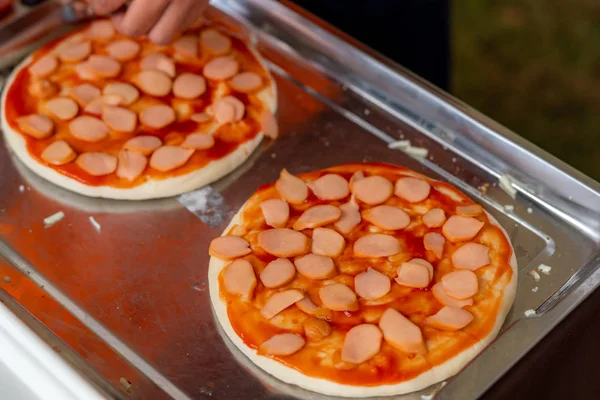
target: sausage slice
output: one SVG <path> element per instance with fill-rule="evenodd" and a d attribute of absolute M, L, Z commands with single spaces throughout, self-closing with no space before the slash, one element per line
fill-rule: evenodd
<path fill-rule="evenodd" d="M 410 218 L 405 211 L 398 207 L 387 205 L 381 205 L 362 211 L 362 218 L 374 225 L 385 230 L 398 230 L 406 228 L 410 223 Z"/>
<path fill-rule="evenodd" d="M 314 228 L 326 225 L 337 221 L 341 216 L 341 210 L 337 207 L 327 204 L 314 206 L 306 210 L 296 221 L 293 226 L 293 229 L 297 230 L 301 230 L 309 228 Z"/>
<path fill-rule="evenodd" d="M 296 272 L 294 265 L 286 258 L 279 258 L 270 262 L 260 274 L 260 279 L 266 288 L 276 288 L 285 285 L 294 279 Z"/>
<path fill-rule="evenodd" d="M 381 330 L 376 326 L 371 324 L 362 324 L 352 327 L 347 333 L 345 337 L 341 355 L 342 361 L 355 364 L 359 364 L 367 361 L 377 354 L 380 350 L 381 346 L 382 334 Z"/>
<path fill-rule="evenodd" d="M 88 83 L 84 83 L 74 87 L 70 91 L 70 96 L 78 103 L 83 107 L 84 107 L 88 104 L 93 100 L 101 96 L 101 92 L 98 88 L 93 85 Z"/>
<path fill-rule="evenodd" d="M 288 356 L 300 351 L 305 344 L 305 339 L 296 334 L 290 333 L 281 333 L 273 336 L 269 339 L 262 343 L 259 347 L 258 353 L 277 356 Z"/>
<path fill-rule="evenodd" d="M 471 217 L 456 216 L 455 215 L 450 217 L 442 227 L 442 232 L 445 237 L 452 242 L 465 241 L 473 239 L 485 224 L 483 222 Z"/>
<path fill-rule="evenodd" d="M 304 293 L 301 290 L 291 289 L 287 290 L 273 294 L 266 302 L 260 312 L 263 317 L 268 320 L 272 318 L 279 313 L 302 299 L 304 297 Z"/>
<path fill-rule="evenodd" d="M 382 234 L 368 234 L 361 237 L 355 242 L 353 247 L 354 253 L 357 257 L 385 257 L 394 255 L 400 253 L 402 249 L 400 242 L 393 236 Z"/>
<path fill-rule="evenodd" d="M 62 140 L 59 140 L 54 142 L 44 149 L 41 155 L 42 159 L 52 165 L 63 165 L 68 163 L 75 159 L 76 154 L 69 144 Z"/>
<path fill-rule="evenodd" d="M 319 297 L 324 307 L 334 311 L 354 311 L 358 309 L 358 302 L 355 293 L 347 286 L 341 283 L 335 283 L 319 288 Z"/>
<path fill-rule="evenodd" d="M 397 270 L 397 276 L 395 279 L 398 284 L 413 288 L 426 288 L 431 280 L 431 274 L 428 267 L 418 262 L 405 262 L 400 265 Z"/>
<path fill-rule="evenodd" d="M 111 21 L 107 20 L 99 20 L 93 22 L 90 26 L 85 33 L 87 37 L 95 39 L 108 39 L 112 38 L 115 34 L 115 30 L 113 25 Z"/>
<path fill-rule="evenodd" d="M 238 92 L 245 93 L 251 93 L 256 91 L 261 88 L 263 84 L 262 79 L 258 74 L 251 72 L 243 72 L 234 76 L 229 82 L 229 86 L 234 90 Z"/>
<path fill-rule="evenodd" d="M 474 319 L 473 315 L 469 312 L 460 308 L 450 307 L 446 306 L 433 316 L 427 317 L 424 321 L 424 323 L 436 329 L 447 331 L 454 331 L 459 330 L 467 326 Z"/>
<path fill-rule="evenodd" d="M 137 87 L 145 93 L 152 96 L 160 97 L 168 95 L 171 91 L 172 87 L 172 82 L 169 76 L 162 71 L 156 70 L 145 70 L 136 75 L 133 80 Z"/>
<path fill-rule="evenodd" d="M 223 272 L 223 280 L 226 291 L 230 294 L 240 296 L 242 300 L 246 301 L 250 300 L 257 283 L 253 268 L 250 262 L 244 259 L 237 259 L 226 266 Z"/>
<path fill-rule="evenodd" d="M 233 57 L 229 56 L 220 56 L 208 62 L 203 68 L 203 74 L 207 79 L 219 81 L 226 80 L 233 77 L 238 73 L 239 69 L 239 63 Z"/>
<path fill-rule="evenodd" d="M 176 56 L 179 56 L 179 58 L 193 58 L 197 57 L 198 53 L 198 38 L 194 35 L 186 35 L 179 38 L 173 42 L 173 46 L 176 52 Z"/>
<path fill-rule="evenodd" d="M 69 98 L 65 97 L 57 97 L 47 102 L 46 106 L 49 112 L 57 118 L 61 120 L 70 120 L 74 118 L 77 114 L 79 109 L 77 103 L 73 100 Z"/>
<path fill-rule="evenodd" d="M 202 95 L 206 90 L 206 82 L 203 76 L 191 73 L 182 73 L 174 80 L 172 89 L 175 96 L 184 99 L 195 99 Z"/>
<path fill-rule="evenodd" d="M 425 225 L 430 228 L 434 228 L 441 227 L 445 223 L 446 219 L 445 213 L 443 209 L 435 208 L 430 210 L 425 214 L 423 215 L 422 220 Z"/>
<path fill-rule="evenodd" d="M 134 132 L 137 126 L 137 115 L 132 111 L 126 108 L 111 106 L 104 106 L 102 110 L 102 119 L 107 126 L 111 129 L 120 132 Z"/>
<path fill-rule="evenodd" d="M 119 105 L 129 105 L 134 103 L 139 97 L 139 91 L 133 86 L 129 84 L 125 83 L 115 82 L 111 82 L 106 85 L 103 90 L 103 95 L 114 95 L 119 96 L 120 100 Z"/>
<path fill-rule="evenodd" d="M 137 56 L 140 51 L 141 47 L 138 43 L 132 40 L 128 39 L 123 39 L 110 43 L 106 48 L 106 50 L 110 56 L 120 61 L 129 61 L 133 59 Z"/>
<path fill-rule="evenodd" d="M 149 155 L 162 145 L 162 143 L 160 139 L 154 136 L 144 135 L 138 136 L 128 140 L 123 147 L 124 149 L 134 151 L 142 154 L 146 156 Z"/>
<path fill-rule="evenodd" d="M 276 119 L 274 115 L 268 110 L 264 110 L 261 115 L 260 121 L 262 130 L 264 135 L 272 139 L 276 139 L 279 135 L 279 127 Z"/>
<path fill-rule="evenodd" d="M 308 188 L 303 180 L 289 173 L 286 169 L 282 169 L 278 180 L 275 185 L 278 192 L 288 203 L 295 204 L 302 204 L 308 196 Z"/>
<path fill-rule="evenodd" d="M 215 142 L 213 135 L 209 134 L 199 133 L 194 133 L 187 136 L 181 145 L 181 147 L 197 150 L 206 150 L 211 148 L 214 146 Z"/>
<path fill-rule="evenodd" d="M 192 149 L 186 149 L 178 146 L 166 145 L 157 149 L 152 155 L 150 159 L 150 166 L 155 169 L 164 172 L 170 171 L 182 166 L 187 162 L 194 152 Z"/>
<path fill-rule="evenodd" d="M 91 55 L 86 62 L 88 66 L 91 71 L 96 77 L 105 78 L 111 78 L 115 77 L 119 75 L 121 71 L 121 65 L 118 61 L 113 58 L 109 56 L 95 55 Z"/>
<path fill-rule="evenodd" d="M 236 236 L 222 236 L 212 240 L 209 249 L 209 254 L 214 257 L 224 260 L 231 260 L 249 254 L 251 251 L 249 243 L 243 238 Z"/>
<path fill-rule="evenodd" d="M 410 177 L 404 177 L 396 180 L 395 191 L 395 195 L 411 203 L 415 203 L 420 202 L 424 200 L 429 196 L 431 188 L 430 184 L 426 181 L 421 179 Z"/>
<path fill-rule="evenodd" d="M 471 205 L 460 206 L 456 207 L 456 211 L 457 215 L 469 217 L 474 217 L 479 215 L 482 214 L 483 210 L 482 206 L 478 204 L 469 204 Z"/>
<path fill-rule="evenodd" d="M 451 258 L 453 264 L 455 268 L 469 270 L 473 271 L 490 264 L 489 248 L 483 245 L 475 243 L 467 243 L 454 252 Z"/>
<path fill-rule="evenodd" d="M 19 127 L 24 133 L 37 139 L 42 139 L 47 137 L 51 135 L 54 129 L 54 122 L 48 117 L 44 115 L 40 114 L 31 114 L 26 116 L 18 118 L 17 122 Z"/>
<path fill-rule="evenodd" d="M 365 178 L 364 172 L 361 170 L 357 171 L 351 176 L 351 177 L 349 181 L 349 186 L 351 191 L 354 193 L 354 183 Z"/>
<path fill-rule="evenodd" d="M 95 117 L 85 116 L 80 116 L 71 121 L 69 125 L 69 129 L 71 133 L 75 138 L 88 142 L 97 142 L 108 137 L 109 133 L 109 130 L 105 123 Z"/>
<path fill-rule="evenodd" d="M 231 49 L 232 43 L 230 38 L 224 35 L 218 31 L 213 29 L 206 29 L 201 32 L 200 37 L 200 42 L 202 47 L 204 51 L 208 52 L 214 55 L 220 55 L 227 54 Z"/>
<path fill-rule="evenodd" d="M 442 259 L 445 242 L 444 236 L 436 232 L 429 232 L 424 235 L 423 239 L 424 247 L 425 249 L 433 252 L 438 259 Z"/>
<path fill-rule="evenodd" d="M 309 247 L 309 238 L 300 232 L 285 228 L 278 228 L 260 232 L 258 236 L 258 244 L 268 253 L 278 257 L 292 257 L 307 254 Z"/>
<path fill-rule="evenodd" d="M 117 158 L 109 154 L 97 152 L 82 153 L 77 159 L 76 163 L 78 166 L 92 176 L 104 176 L 113 173 L 117 167 Z"/>
<path fill-rule="evenodd" d="M 58 69 L 59 64 L 55 56 L 50 55 L 46 55 L 35 62 L 28 68 L 29 73 L 33 76 L 42 78 L 50 75 Z"/>
<path fill-rule="evenodd" d="M 474 296 L 478 290 L 478 284 L 477 277 L 471 270 L 460 270 L 451 272 L 443 276 L 441 280 L 445 293 L 451 297 L 459 300 L 463 300 Z"/>
<path fill-rule="evenodd" d="M 419 327 L 399 312 L 389 307 L 382 315 L 379 321 L 379 327 L 383 334 L 385 341 L 391 346 L 408 354 L 423 354 L 427 352 L 422 333 Z"/>
<path fill-rule="evenodd" d="M 445 306 L 455 307 L 456 308 L 460 308 L 473 305 L 473 299 L 469 298 L 460 300 L 449 296 L 446 293 L 442 282 L 438 282 L 432 287 L 431 291 L 436 300 Z"/>
<path fill-rule="evenodd" d="M 91 42 L 89 41 L 84 41 L 82 42 L 76 43 L 66 46 L 60 50 L 59 55 L 60 60 L 64 62 L 77 62 L 82 60 L 88 57 L 92 51 Z"/>
<path fill-rule="evenodd" d="M 134 151 L 125 150 L 121 150 L 118 156 L 118 166 L 115 174 L 120 178 L 132 182 L 142 174 L 146 167 L 148 162 L 146 157 L 142 154 Z"/>
<path fill-rule="evenodd" d="M 354 196 L 352 196 L 350 201 L 340 206 L 341 216 L 339 220 L 334 223 L 334 227 L 342 234 L 347 235 L 361 222 L 361 215 L 359 211 L 359 207 L 354 198 Z"/>
<path fill-rule="evenodd" d="M 307 184 L 316 197 L 322 200 L 339 200 L 346 197 L 350 194 L 348 183 L 344 178 L 336 174 L 327 174 Z"/>
<path fill-rule="evenodd" d="M 266 224 L 272 227 L 277 228 L 283 228 L 287 223 L 289 219 L 289 206 L 287 202 L 283 200 L 279 199 L 271 199 L 269 200 L 263 201 L 260 205 L 261 210 L 265 219 Z"/>
<path fill-rule="evenodd" d="M 176 69 L 175 62 L 169 57 L 163 54 L 159 53 L 155 53 L 147 56 L 142 59 L 140 63 L 140 67 L 143 71 L 152 70 L 160 71 L 164 73 L 171 78 L 174 78 L 176 74 Z"/>
<path fill-rule="evenodd" d="M 144 125 L 151 128 L 156 129 L 160 129 L 165 127 L 169 125 L 175 121 L 176 117 L 175 111 L 170 107 L 166 105 L 155 105 L 145 108 L 140 114 L 140 122 Z"/>
<path fill-rule="evenodd" d="M 333 229 L 319 227 L 314 229 L 312 233 L 312 253 L 319 255 L 331 257 L 337 257 L 342 254 L 345 246 L 345 238 Z"/>
<path fill-rule="evenodd" d="M 240 121 L 243 117 L 245 112 L 245 106 L 240 100 L 233 96 L 226 96 L 226 97 L 219 99 L 215 101 L 212 107 L 215 119 L 218 123 L 223 124 Z"/>
<path fill-rule="evenodd" d="M 195 113 L 191 115 L 190 119 L 195 122 L 202 123 L 204 123 L 209 121 L 213 118 L 207 113 Z"/>
<path fill-rule="evenodd" d="M 408 261 L 410 263 L 414 263 L 422 265 L 426 267 L 429 273 L 429 279 L 430 281 L 433 279 L 434 273 L 433 265 L 424 259 L 420 258 L 414 258 Z"/>
<path fill-rule="evenodd" d="M 79 77 L 80 78 L 84 80 L 91 80 L 96 79 L 96 75 L 88 61 L 84 61 L 75 65 L 74 69 L 76 73 Z"/>
<path fill-rule="evenodd" d="M 29 91 L 32 95 L 43 99 L 51 97 L 55 95 L 59 92 L 59 87 L 57 84 L 50 81 L 46 79 L 35 79 L 30 83 L 29 87 Z"/>
<path fill-rule="evenodd" d="M 369 205 L 377 205 L 385 202 L 392 196 L 393 190 L 393 186 L 390 181 L 380 176 L 370 176 L 365 178 L 356 180 L 353 182 L 352 189 L 357 199 Z"/>
<path fill-rule="evenodd" d="M 308 279 L 319 280 L 330 278 L 335 274 L 335 266 L 332 259 L 326 256 L 325 256 L 310 253 L 295 260 L 294 263 L 298 272 Z"/>
<path fill-rule="evenodd" d="M 390 291 L 391 287 L 390 279 L 385 275 L 378 271 L 370 267 L 366 271 L 355 276 L 354 281 L 355 292 L 361 297 L 368 300 L 374 300 L 382 297 Z"/>
<path fill-rule="evenodd" d="M 304 298 L 296 303 L 296 306 L 303 312 L 307 314 L 312 315 L 318 318 L 325 319 L 332 319 L 332 311 L 325 308 L 319 307 L 312 302 L 308 296 L 305 296 Z"/>

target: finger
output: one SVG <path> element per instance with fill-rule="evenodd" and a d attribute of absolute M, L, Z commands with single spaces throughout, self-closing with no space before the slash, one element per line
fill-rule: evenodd
<path fill-rule="evenodd" d="M 97 15 L 107 15 L 117 10 L 125 4 L 126 0 L 89 0 L 89 3 L 93 10 Z"/>
<path fill-rule="evenodd" d="M 196 15 L 203 10 L 203 2 L 195 0 L 176 0 L 171 3 L 164 13 L 157 24 L 151 29 L 149 36 L 150 40 L 158 44 L 169 44 L 175 35 L 175 34 L 186 27 L 186 23 L 190 15 L 198 16 Z"/>
<path fill-rule="evenodd" d="M 200 2 L 199 6 L 194 8 L 195 12 L 191 12 L 185 21 L 183 25 L 184 29 L 197 26 L 195 24 L 201 25 L 200 23 L 203 19 L 204 12 L 205 12 L 208 6 L 209 2 L 208 0 L 204 0 Z"/>
<path fill-rule="evenodd" d="M 119 25 L 119 31 L 125 35 L 134 37 L 143 35 L 148 33 L 160 18 L 163 12 L 171 2 L 167 0 L 134 0 L 129 7 Z"/>
<path fill-rule="evenodd" d="M 120 26 L 124 17 L 125 13 L 126 12 L 118 12 L 113 14 L 112 13 L 111 20 L 112 22 L 114 27 L 118 30 L 120 31 Z"/>

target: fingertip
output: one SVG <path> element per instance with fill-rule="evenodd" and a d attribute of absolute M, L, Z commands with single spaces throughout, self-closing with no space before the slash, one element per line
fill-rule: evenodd
<path fill-rule="evenodd" d="M 172 39 L 171 35 L 164 34 L 159 32 L 156 32 L 156 30 L 152 30 L 148 36 L 149 40 L 154 43 L 158 45 L 167 45 L 171 43 Z"/>

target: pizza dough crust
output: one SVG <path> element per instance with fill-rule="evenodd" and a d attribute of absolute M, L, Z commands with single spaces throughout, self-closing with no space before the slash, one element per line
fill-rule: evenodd
<path fill-rule="evenodd" d="M 258 355 L 256 351 L 247 346 L 235 331 L 228 317 L 226 304 L 220 297 L 220 287 L 218 278 L 221 271 L 228 263 L 215 257 L 210 257 L 208 275 L 210 299 L 215 314 L 219 323 L 233 344 L 256 365 L 271 375 L 286 383 L 295 385 L 311 391 L 334 396 L 363 398 L 367 397 L 386 396 L 404 394 L 421 390 L 446 379 L 458 373 L 463 367 L 480 353 L 497 335 L 514 301 L 516 293 L 518 269 L 515 253 L 507 233 L 494 217 L 486 212 L 491 224 L 500 228 L 506 237 L 511 247 L 512 253 L 510 264 L 513 270 L 511 281 L 505 286 L 501 306 L 493 328 L 489 334 L 470 348 L 461 352 L 454 357 L 410 380 L 392 385 L 370 386 L 358 386 L 341 384 L 323 379 L 307 376 L 302 373 L 266 356 Z M 221 235 L 225 235 L 233 226 L 241 224 L 241 215 L 247 204 L 245 202 Z"/>
<path fill-rule="evenodd" d="M 187 174 L 159 180 L 151 179 L 140 185 L 130 188 L 119 188 L 108 186 L 90 186 L 64 175 L 32 158 L 27 150 L 25 138 L 11 127 L 8 122 L 4 111 L 9 89 L 18 73 L 31 62 L 33 56 L 29 56 L 14 69 L 6 82 L 0 102 L 0 128 L 3 132 L 9 147 L 20 161 L 38 175 L 58 186 L 86 196 L 126 200 L 140 200 L 162 198 L 174 196 L 196 189 L 209 184 L 228 174 L 245 162 L 252 152 L 257 148 L 264 136 L 263 132 L 259 132 L 253 139 L 240 144 L 236 150 L 220 159 L 212 161 L 203 167 Z M 277 107 L 277 94 L 276 85 L 265 64 L 257 51 L 249 46 L 250 50 L 255 56 L 269 76 L 269 82 L 262 91 L 257 94 L 271 113 L 275 114 Z"/>

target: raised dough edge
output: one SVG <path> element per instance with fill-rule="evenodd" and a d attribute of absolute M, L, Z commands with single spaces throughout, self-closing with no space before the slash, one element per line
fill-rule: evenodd
<path fill-rule="evenodd" d="M 256 354 L 256 351 L 247 346 L 234 330 L 229 320 L 226 304 L 220 297 L 218 275 L 228 263 L 214 257 L 210 257 L 208 274 L 209 290 L 211 304 L 221 326 L 228 337 L 238 349 L 256 365 L 269 374 L 284 382 L 315 392 L 327 395 L 358 398 L 397 395 L 405 394 L 418 391 L 445 380 L 459 372 L 485 348 L 497 335 L 513 303 L 516 294 L 518 270 L 515 252 L 507 232 L 492 215 L 485 211 L 492 224 L 500 228 L 504 234 L 511 247 L 512 253 L 510 264 L 513 269 L 513 275 L 509 284 L 505 287 L 501 305 L 494 326 L 489 334 L 471 347 L 452 358 L 412 379 L 395 385 L 370 386 L 357 386 L 340 384 L 323 379 L 306 376 L 298 371 L 268 357 Z M 247 201 L 235 215 L 221 236 L 225 235 L 233 226 L 241 223 L 241 215 L 246 206 Z"/>
<path fill-rule="evenodd" d="M 145 183 L 132 188 L 117 188 L 109 186 L 93 186 L 87 185 L 60 173 L 52 168 L 42 164 L 30 156 L 26 146 L 26 142 L 22 135 L 11 128 L 5 114 L 7 94 L 18 73 L 30 63 L 32 59 L 31 54 L 15 67 L 6 81 L 0 103 L 0 128 L 3 132 L 9 147 L 15 154 L 20 161 L 36 174 L 56 185 L 66 189 L 86 196 L 124 200 L 140 200 L 155 199 L 175 196 L 201 187 L 209 184 L 228 174 L 245 162 L 260 143 L 265 135 L 261 131 L 254 138 L 241 144 L 235 151 L 220 159 L 212 161 L 202 168 L 180 176 L 160 180 L 150 179 Z M 271 112 L 275 115 L 277 108 L 277 91 L 276 84 L 260 54 L 248 44 L 248 49 L 253 53 L 269 76 L 269 85 L 259 94 Z"/>

